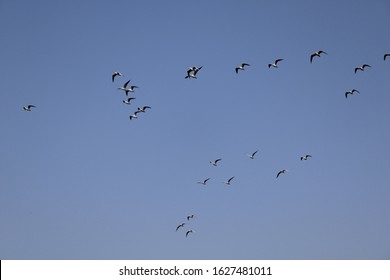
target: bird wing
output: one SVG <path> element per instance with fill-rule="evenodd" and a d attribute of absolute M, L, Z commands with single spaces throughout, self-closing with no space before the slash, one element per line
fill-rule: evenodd
<path fill-rule="evenodd" d="M 113 73 L 112 76 L 112 82 L 114 82 L 114 79 L 116 75 L 116 73 Z"/>
<path fill-rule="evenodd" d="M 283 59 L 277 59 L 275 60 L 275 64 L 276 64 L 281 61 L 283 61 Z"/>
<path fill-rule="evenodd" d="M 316 56 L 318 55 L 315 53 L 311 55 L 310 58 L 310 63 L 312 63 L 312 61 L 315 55 Z"/>
<path fill-rule="evenodd" d="M 358 90 L 354 89 L 350 92 L 355 92 L 360 93 Z"/>
<path fill-rule="evenodd" d="M 256 155 L 255 154 L 259 151 L 257 149 L 252 155 L 252 157 Z"/>
<path fill-rule="evenodd" d="M 365 64 L 361 67 L 363 68 L 368 67 L 372 67 L 370 65 L 366 64 Z"/>
<path fill-rule="evenodd" d="M 250 64 L 244 63 L 241 64 L 242 67 L 246 66 L 250 66 Z"/>
<path fill-rule="evenodd" d="M 363 70 L 361 68 L 357 67 L 356 66 L 354 73 L 355 71 L 355 75 L 358 70 Z"/>
<path fill-rule="evenodd" d="M 130 81 L 129 79 L 123 86 L 123 88 L 126 88 Z"/>
<path fill-rule="evenodd" d="M 229 178 L 227 182 L 229 183 L 234 179 L 234 175 L 233 177 Z"/>
<path fill-rule="evenodd" d="M 318 53 L 318 54 L 322 54 L 323 53 L 327 55 L 329 55 L 324 51 L 320 50 Z"/>
<path fill-rule="evenodd" d="M 276 178 L 280 177 L 279 176 L 282 172 L 283 171 L 279 171 L 277 174 Z"/>
<path fill-rule="evenodd" d="M 238 66 L 236 69 L 235 67 L 235 71 L 238 75 L 238 70 L 240 69 Z"/>
<path fill-rule="evenodd" d="M 386 57 L 389 56 L 390 56 L 390 53 L 386 53 L 388 54 L 384 54 L 384 60 L 386 60 Z"/>

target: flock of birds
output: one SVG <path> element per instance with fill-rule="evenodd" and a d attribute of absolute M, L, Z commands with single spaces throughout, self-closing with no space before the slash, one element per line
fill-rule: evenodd
<path fill-rule="evenodd" d="M 132 105 L 132 101 L 136 99 L 135 97 L 129 97 L 129 93 L 135 93 L 135 90 L 140 87 L 133 85 L 129 85 L 131 80 L 127 80 L 122 86 L 117 88 L 125 93 L 126 99 L 122 100 L 123 104 L 128 105 Z M 192 66 L 187 69 L 185 79 L 197 79 L 197 74 L 203 67 Z M 145 106 L 139 107 L 129 117 L 130 121 L 138 118 L 138 114 L 147 112 L 145 111 L 152 108 L 146 104 Z M 195 217 L 193 214 L 187 216 L 187 222 L 183 222 L 179 224 L 176 228 L 176 232 L 183 228 Z M 315 52 L 310 55 L 310 63 L 312 63 L 316 57 L 320 58 L 322 54 L 329 55 L 324 51 L 320 50 Z M 245 71 L 244 70 L 251 65 L 247 63 L 241 63 L 239 66 L 235 67 L 235 71 L 237 74 L 241 71 Z M 359 71 L 365 71 L 366 68 L 371 68 L 371 65 L 367 64 L 363 64 L 362 66 L 357 66 L 354 70 L 355 75 Z M 279 58 L 272 63 L 268 64 L 268 68 L 278 68 L 280 62 L 281 62 L 285 59 Z M 125 77 L 122 73 L 115 71 L 111 77 L 112 83 L 115 83 L 117 77 Z M 360 93 L 357 89 L 353 89 L 345 92 L 345 98 L 348 98 L 348 95 L 352 95 L 355 93 Z M 23 107 L 24 110 L 29 112 L 33 110 L 31 109 L 37 106 L 30 104 Z M 214 166 L 218 166 L 219 162 L 223 159 L 219 158 L 211 161 L 210 160 L 210 164 Z M 282 174 L 284 174 L 289 171 L 286 169 L 280 169 L 276 174 L 276 179 Z M 305 161 L 312 157 L 309 153 L 300 157 L 300 161 Z M 227 185 L 231 185 L 235 176 L 231 176 L 226 181 L 222 182 Z M 207 184 L 211 178 L 207 178 L 196 183 L 203 185 L 207 185 Z M 258 150 L 247 155 L 250 159 L 254 160 Z M 194 232 L 193 228 L 186 231 L 185 236 L 187 237 Z M 383 57 L 384 62 L 390 55 L 390 53 L 385 53 Z"/>

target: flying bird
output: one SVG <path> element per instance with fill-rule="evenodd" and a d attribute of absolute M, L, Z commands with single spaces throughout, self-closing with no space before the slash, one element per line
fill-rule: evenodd
<path fill-rule="evenodd" d="M 202 181 L 199 181 L 198 184 L 202 184 L 205 185 L 208 183 L 206 182 L 210 180 L 210 178 L 208 178 Z"/>
<path fill-rule="evenodd" d="M 211 164 L 215 166 L 217 166 L 217 163 L 223 159 L 217 159 L 213 161 L 210 161 Z"/>
<path fill-rule="evenodd" d="M 283 169 L 281 170 L 277 173 L 276 179 L 277 178 L 281 175 L 280 174 L 287 172 L 287 170 Z"/>
<path fill-rule="evenodd" d="M 130 120 L 135 119 L 137 118 L 137 114 L 141 111 L 137 111 L 135 112 L 131 115 L 129 117 Z"/>
<path fill-rule="evenodd" d="M 187 223 L 181 223 L 181 224 L 177 226 L 176 230 L 177 232 L 180 227 L 185 227 L 183 226 Z"/>
<path fill-rule="evenodd" d="M 321 54 L 326 54 L 326 55 L 328 54 L 324 51 L 320 50 L 321 51 L 316 52 L 312 54 L 311 53 L 310 59 L 310 63 L 312 63 L 314 57 L 316 56 L 320 57 Z"/>
<path fill-rule="evenodd" d="M 189 215 L 187 217 L 188 222 L 189 220 L 194 218 L 194 214 Z"/>
<path fill-rule="evenodd" d="M 119 72 L 114 72 L 112 75 L 112 82 L 114 82 L 115 77 L 118 76 L 122 76 L 124 75 Z"/>
<path fill-rule="evenodd" d="M 120 89 L 118 90 L 126 91 L 127 86 L 131 80 L 127 80 L 129 81 L 125 82 L 123 86 L 117 89 Z"/>
<path fill-rule="evenodd" d="M 304 156 L 301 156 L 300 158 L 301 162 L 302 160 L 306 160 L 310 157 L 312 157 L 312 156 L 308 154 Z"/>
<path fill-rule="evenodd" d="M 146 109 L 151 109 L 151 107 L 149 106 L 143 106 L 142 108 L 138 107 L 138 111 L 141 112 L 145 112 Z"/>
<path fill-rule="evenodd" d="M 358 90 L 354 89 L 351 90 L 346 92 L 345 93 L 345 98 L 349 97 L 348 96 L 348 94 L 349 94 L 353 95 L 355 92 L 360 93 Z"/>
<path fill-rule="evenodd" d="M 390 56 L 390 53 L 386 53 L 385 55 L 384 53 L 384 59 L 385 61 L 387 57 Z"/>
<path fill-rule="evenodd" d="M 256 151 L 251 154 L 246 155 L 251 159 L 254 159 L 255 156 L 258 151 L 257 149 Z"/>
<path fill-rule="evenodd" d="M 189 229 L 186 233 L 186 237 L 188 237 L 189 233 L 193 233 L 193 232 L 192 228 L 190 231 Z"/>
<path fill-rule="evenodd" d="M 240 66 L 235 68 L 235 71 L 238 75 L 238 71 L 241 70 L 245 70 L 244 66 L 245 67 L 246 66 L 250 66 L 250 64 L 244 63 L 243 62 Z"/>
<path fill-rule="evenodd" d="M 277 64 L 279 64 L 277 63 L 284 60 L 282 59 L 276 59 L 274 63 L 272 64 L 268 64 L 268 67 L 271 68 L 271 67 L 278 68 Z"/>
<path fill-rule="evenodd" d="M 231 185 L 231 182 L 234 178 L 234 176 L 230 178 L 226 181 L 224 183 L 228 185 Z"/>
<path fill-rule="evenodd" d="M 124 90 L 126 95 L 127 97 L 129 92 L 134 92 L 134 89 L 139 87 L 137 86 L 131 85 L 133 86 L 129 86 L 131 87 Z"/>
<path fill-rule="evenodd" d="M 131 104 L 131 100 L 137 99 L 132 97 L 131 97 L 125 100 L 122 100 L 123 103 L 129 105 Z"/>
<path fill-rule="evenodd" d="M 367 64 L 364 64 L 360 67 L 356 67 L 354 71 L 355 73 L 356 74 L 358 70 L 364 71 L 364 68 L 367 67 L 371 67 L 371 66 Z"/>
<path fill-rule="evenodd" d="M 190 67 L 187 71 L 187 76 L 185 76 L 186 80 L 188 78 L 193 78 L 197 79 L 196 74 L 197 76 L 198 71 L 202 69 L 203 66 L 198 67 L 194 66 Z"/>
<path fill-rule="evenodd" d="M 28 106 L 24 106 L 23 109 L 26 111 L 31 111 L 31 108 L 37 107 L 33 105 L 26 105 Z"/>

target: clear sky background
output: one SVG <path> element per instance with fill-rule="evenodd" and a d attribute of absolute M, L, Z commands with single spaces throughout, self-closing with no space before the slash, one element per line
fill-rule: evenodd
<path fill-rule="evenodd" d="M 390 1 L 384 1 L 140 1 L 54 1 L 0 0 L 0 75 L 1 79 L 0 112 L 0 259 L 390 259 L 390 57 L 384 62 L 383 55 L 390 52 Z M 140 88 L 130 95 L 136 97 L 132 105 L 122 104 L 125 94 L 116 89 L 129 79 Z M 195 79 L 184 79 L 187 68 L 194 65 L 203 66 Z M 130 122 L 128 116 L 143 105 L 152 106 L 150 110 Z M 310 63 L 310 54 L 319 50 L 328 52 Z M 236 75 L 234 68 L 244 62 L 252 65 Z M 278 69 L 268 69 L 267 64 L 283 57 Z M 176 232 L 176 226 L 185 221 L 189 213 L 196 216 Z M 353 69 L 365 63 L 373 66 L 355 74 Z M 117 70 L 126 75 L 111 82 L 111 74 Z M 354 88 L 361 92 L 345 98 L 344 93 Z M 37 106 L 30 113 L 21 108 L 28 104 Z M 232 176 L 236 176 L 229 187 L 221 182 Z M 305 153 L 313 155 L 307 162 L 299 159 Z M 223 158 L 216 168 L 208 161 Z M 211 181 L 205 186 L 196 183 L 209 177 Z M 246 155 L 259 149 L 254 161 Z M 276 179 L 276 174 L 281 169 L 289 170 Z M 189 228 L 195 231 L 186 238 L 185 233 Z"/>

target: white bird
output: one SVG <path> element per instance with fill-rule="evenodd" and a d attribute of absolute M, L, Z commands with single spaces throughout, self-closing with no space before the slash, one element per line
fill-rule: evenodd
<path fill-rule="evenodd" d="M 202 184 L 205 185 L 208 183 L 206 182 L 210 180 L 210 178 L 208 178 L 202 181 L 199 181 L 198 184 Z"/>
<path fill-rule="evenodd" d="M 187 217 L 188 222 L 189 220 L 194 218 L 194 214 L 189 215 Z"/>
<path fill-rule="evenodd" d="M 390 53 L 386 53 L 385 55 L 384 53 L 384 59 L 385 61 L 387 57 L 390 56 Z"/>
<path fill-rule="evenodd" d="M 114 82 L 115 77 L 118 76 L 122 76 L 124 75 L 119 72 L 114 72 L 112 75 L 112 82 Z"/>
<path fill-rule="evenodd" d="M 274 63 L 272 64 L 268 64 L 268 67 L 271 68 L 271 67 L 278 68 L 277 64 L 279 64 L 277 63 L 284 60 L 282 59 L 276 59 Z"/>
<path fill-rule="evenodd" d="M 353 95 L 355 92 L 360 93 L 358 90 L 354 89 L 351 90 L 346 92 L 345 93 L 345 98 L 349 97 L 348 96 L 348 94 L 349 94 Z"/>
<path fill-rule="evenodd" d="M 277 178 L 278 178 L 280 174 L 287 172 L 287 170 L 283 169 L 281 170 L 277 173 L 276 179 Z"/>
<path fill-rule="evenodd" d="M 135 119 L 137 119 L 137 114 L 140 112 L 138 111 L 135 112 L 131 115 L 129 117 L 130 120 Z"/>
<path fill-rule="evenodd" d="M 131 97 L 125 100 L 122 100 L 123 103 L 129 105 L 131 104 L 131 100 L 137 99 L 132 97 Z"/>
<path fill-rule="evenodd" d="M 217 159 L 213 161 L 210 161 L 211 164 L 215 166 L 217 166 L 217 163 L 223 159 Z"/>
<path fill-rule="evenodd" d="M 137 110 L 140 112 L 145 112 L 146 109 L 151 109 L 151 107 L 149 106 L 143 106 L 141 109 L 139 106 Z"/>
<path fill-rule="evenodd" d="M 131 85 L 133 86 L 129 86 L 131 87 L 124 90 L 126 95 L 127 97 L 129 92 L 134 92 L 134 89 L 139 87 L 137 86 Z"/>
<path fill-rule="evenodd" d="M 199 67 L 193 66 L 194 67 L 190 67 L 187 71 L 187 76 L 185 76 L 186 80 L 188 78 L 193 78 L 197 79 L 196 74 L 197 76 L 198 71 L 202 69 L 203 66 Z"/>
<path fill-rule="evenodd" d="M 23 109 L 26 111 L 31 111 L 31 108 L 37 107 L 33 105 L 26 105 L 28 106 L 24 106 Z"/>
<path fill-rule="evenodd" d="M 247 154 L 247 155 L 250 159 L 254 159 L 255 156 L 258 151 L 257 149 L 256 151 L 251 154 Z"/>
<path fill-rule="evenodd" d="M 312 156 L 308 154 L 304 156 L 301 156 L 300 158 L 301 162 L 302 160 L 306 160 L 310 157 L 312 157 Z"/>
<path fill-rule="evenodd" d="M 235 72 L 238 73 L 239 70 L 245 70 L 244 66 L 245 67 L 246 66 L 250 66 L 250 64 L 244 63 L 241 64 L 241 65 L 235 68 Z"/>
<path fill-rule="evenodd" d="M 123 86 L 117 89 L 120 89 L 118 90 L 126 91 L 127 86 L 131 80 L 127 80 L 129 81 L 125 82 Z"/>
<path fill-rule="evenodd" d="M 358 70 L 364 71 L 364 68 L 367 67 L 371 67 L 371 66 L 367 64 L 364 64 L 360 67 L 356 67 L 354 73 L 355 71 L 355 75 L 356 74 Z"/>
<path fill-rule="evenodd" d="M 316 56 L 320 57 L 321 54 L 326 54 L 327 56 L 327 53 L 321 50 L 317 52 L 316 52 L 312 54 L 311 53 L 310 59 L 310 63 L 312 63 L 314 57 Z"/>
<path fill-rule="evenodd" d="M 230 185 L 231 185 L 231 182 L 234 178 L 234 176 L 230 178 L 224 182 L 225 184 Z"/>
<path fill-rule="evenodd" d="M 192 233 L 195 232 L 191 229 L 186 232 L 186 237 L 188 237 L 189 233 Z"/>
<path fill-rule="evenodd" d="M 185 223 L 181 223 L 181 224 L 177 226 L 176 230 L 177 232 L 180 227 L 185 227 L 183 226 L 187 224 Z"/>

